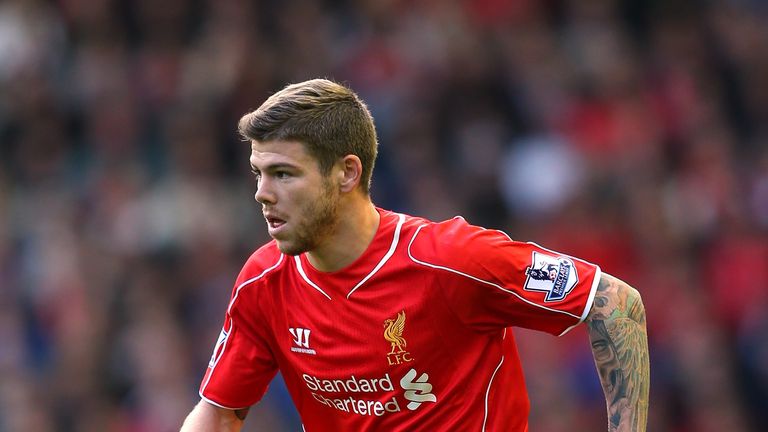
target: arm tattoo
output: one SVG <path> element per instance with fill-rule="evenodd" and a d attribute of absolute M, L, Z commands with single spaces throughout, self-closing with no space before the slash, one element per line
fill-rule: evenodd
<path fill-rule="evenodd" d="M 592 308 L 586 321 L 594 358 L 602 386 L 606 396 L 608 415 L 608 431 L 629 432 L 646 431 L 649 394 L 649 360 L 644 306 L 638 292 L 619 279 L 603 274 L 597 288 Z"/>

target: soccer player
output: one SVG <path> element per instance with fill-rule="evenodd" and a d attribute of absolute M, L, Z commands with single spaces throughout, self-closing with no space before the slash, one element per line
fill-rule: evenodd
<path fill-rule="evenodd" d="M 317 79 L 287 86 L 240 120 L 239 131 L 251 144 L 250 164 L 257 180 L 256 201 L 260 202 L 272 241 L 250 255 L 235 283 L 222 328 L 200 387 L 201 400 L 185 420 L 182 431 L 239 431 L 250 406 L 258 402 L 279 369 L 307 431 L 526 431 L 529 404 L 511 327 L 518 326 L 560 335 L 583 322 L 588 326 L 592 350 L 607 401 L 608 430 L 645 431 L 648 406 L 649 368 L 644 307 L 637 291 L 622 281 L 604 273 L 596 265 L 526 242 L 513 241 L 503 232 L 476 227 L 459 217 L 439 223 L 378 208 L 372 202 L 368 191 L 378 145 L 372 117 L 364 103 L 350 89 L 328 80 Z"/>

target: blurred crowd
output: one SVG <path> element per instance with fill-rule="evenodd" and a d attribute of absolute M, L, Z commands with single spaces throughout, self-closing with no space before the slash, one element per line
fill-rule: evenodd
<path fill-rule="evenodd" d="M 236 135 L 237 119 L 287 83 L 325 76 L 349 84 L 367 101 L 376 119 L 381 153 L 374 176 L 373 199 L 380 206 L 438 220 L 462 214 L 471 222 L 592 261 L 641 290 L 647 308 L 652 370 L 650 432 L 768 431 L 768 4 L 759 0 L 615 0 L 6 0 L 0 3 L 0 432 L 63 431 L 165 432 L 175 430 L 198 399 L 197 389 L 220 328 L 234 278 L 250 252 L 268 240 L 247 161 L 249 149 Z M 532 404 L 531 431 L 605 431 L 605 404 L 584 330 L 558 338 L 526 331 L 517 332 Z M 300 430 L 299 421 L 278 378 L 264 402 L 251 411 L 246 430 Z"/>

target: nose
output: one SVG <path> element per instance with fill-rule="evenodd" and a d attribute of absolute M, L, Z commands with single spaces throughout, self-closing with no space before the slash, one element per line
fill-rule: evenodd
<path fill-rule="evenodd" d="M 259 182 L 257 188 L 254 199 L 261 204 L 275 204 L 276 199 L 274 192 L 270 189 L 268 180 L 266 178 L 262 177 Z"/>

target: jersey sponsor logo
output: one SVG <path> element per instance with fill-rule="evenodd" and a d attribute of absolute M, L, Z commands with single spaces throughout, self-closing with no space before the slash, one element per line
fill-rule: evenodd
<path fill-rule="evenodd" d="M 391 349 L 387 356 L 388 365 L 398 365 L 405 362 L 413 361 L 411 354 L 405 350 L 407 343 L 403 335 L 405 326 L 406 316 L 404 310 L 397 314 L 396 318 L 388 319 L 384 320 L 384 331 L 383 336 L 385 340 L 391 344 Z"/>
<path fill-rule="evenodd" d="M 428 381 L 429 377 L 427 373 L 422 373 L 418 378 L 414 380 L 418 373 L 412 367 L 400 381 L 400 385 L 405 391 L 404 396 L 406 400 L 410 401 L 407 405 L 408 409 L 413 411 L 420 407 L 423 402 L 437 402 L 437 397 L 432 393 L 432 386 Z"/>
<path fill-rule="evenodd" d="M 532 265 L 525 269 L 525 273 L 527 277 L 524 285 L 524 289 L 529 291 L 546 292 L 545 302 L 562 301 L 578 282 L 578 275 L 573 261 L 565 257 L 557 257 L 534 251 L 532 255 Z"/>
<path fill-rule="evenodd" d="M 307 354 L 316 355 L 316 351 L 310 348 L 310 336 L 311 330 L 306 328 L 289 328 L 289 331 L 293 338 L 293 342 L 295 346 L 291 346 L 291 351 L 301 353 Z"/>
<path fill-rule="evenodd" d="M 425 373 L 420 374 L 413 367 L 398 381 L 403 391 L 402 397 L 393 385 L 393 380 L 389 373 L 385 373 L 381 378 L 369 378 L 352 375 L 345 378 L 331 379 L 325 379 L 304 373 L 302 377 L 314 400 L 326 406 L 343 412 L 366 416 L 375 416 L 380 417 L 387 414 L 402 412 L 403 403 L 411 411 L 415 411 L 424 403 L 428 402 L 437 403 L 437 398 L 432 392 L 433 386 L 428 382 L 429 376 Z"/>
<path fill-rule="evenodd" d="M 221 357 L 223 353 L 225 344 L 228 338 L 228 333 L 226 330 L 222 329 L 217 340 L 213 353 L 209 361 L 209 367 L 215 367 Z"/>
<path fill-rule="evenodd" d="M 393 391 L 394 389 L 390 376 L 387 372 L 382 378 L 371 378 L 357 377 L 353 374 L 347 379 L 323 379 L 307 374 L 303 374 L 303 378 L 308 388 L 313 391 L 322 391 L 332 393 L 356 393 L 361 392 L 366 393 L 370 393 L 382 391 Z"/>
<path fill-rule="evenodd" d="M 313 399 L 318 402 L 329 407 L 340 411 L 359 415 L 380 417 L 387 413 L 401 412 L 400 404 L 395 395 L 382 399 L 373 393 L 394 392 L 394 387 L 389 373 L 379 378 L 368 378 L 352 375 L 345 379 L 323 379 L 307 374 L 302 375 L 305 384 L 310 391 Z"/>

